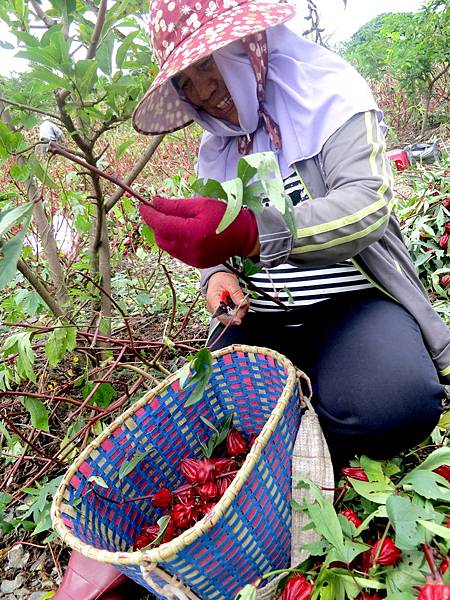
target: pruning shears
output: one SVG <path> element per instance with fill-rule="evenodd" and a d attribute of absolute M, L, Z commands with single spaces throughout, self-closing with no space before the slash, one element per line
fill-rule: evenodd
<path fill-rule="evenodd" d="M 225 290 L 221 292 L 220 303 L 213 315 L 213 317 L 217 317 L 226 314 L 231 315 L 236 306 L 236 305 L 232 299 L 229 290 Z"/>

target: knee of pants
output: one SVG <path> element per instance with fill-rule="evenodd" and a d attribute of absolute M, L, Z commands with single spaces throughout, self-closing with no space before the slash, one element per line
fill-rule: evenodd
<path fill-rule="evenodd" d="M 344 395 L 336 396 L 334 401 L 318 401 L 317 410 L 324 428 L 333 438 L 348 438 L 354 441 L 359 440 L 369 448 L 376 444 L 384 444 L 388 453 L 390 448 L 395 448 L 394 452 L 420 442 L 425 439 L 436 425 L 443 410 L 442 402 L 444 395 L 444 390 L 437 380 L 429 382 L 420 381 L 394 382 L 380 393 L 373 389 L 355 394 L 350 390 Z"/>

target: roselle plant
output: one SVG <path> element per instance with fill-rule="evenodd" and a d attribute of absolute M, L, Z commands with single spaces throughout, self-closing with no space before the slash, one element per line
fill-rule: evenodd
<path fill-rule="evenodd" d="M 276 592 L 281 600 L 367 600 L 371 599 L 404 600 L 441 600 L 450 598 L 450 474 L 449 413 L 444 413 L 428 444 L 390 460 L 379 461 L 363 456 L 342 470 L 336 489 L 334 502 L 323 496 L 318 486 L 310 481 L 298 479 L 296 486 L 311 490 L 313 499 L 299 505 L 292 500 L 293 509 L 306 511 L 311 521 L 306 527 L 316 530 L 319 540 L 301 547 L 309 551 L 309 558 L 289 569 L 266 574 L 260 583 L 244 586 L 235 600 L 257 600 L 257 587 L 264 587 L 272 576 L 279 575 Z"/>

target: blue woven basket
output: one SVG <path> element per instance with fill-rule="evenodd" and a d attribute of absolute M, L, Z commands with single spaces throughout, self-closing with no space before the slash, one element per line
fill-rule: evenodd
<path fill-rule="evenodd" d="M 230 600 L 245 584 L 253 582 L 266 572 L 290 566 L 291 488 L 291 453 L 300 421 L 300 394 L 295 369 L 287 358 L 271 350 L 245 346 L 231 346 L 214 353 L 212 375 L 201 400 L 190 407 L 184 407 L 187 397 L 186 391 L 180 391 L 178 374 L 171 376 L 117 419 L 85 449 L 66 474 L 54 498 L 52 509 L 53 524 L 60 537 L 70 546 L 88 557 L 115 565 L 122 572 L 161 598 L 198 598 L 210 600 Z M 163 512 L 152 506 L 149 499 L 121 504 L 102 499 L 90 491 L 94 487 L 102 495 L 116 501 L 150 495 L 163 487 L 175 488 L 187 482 L 178 467 L 182 457 L 202 457 L 200 444 L 209 438 L 211 431 L 199 417 L 203 416 L 216 425 L 231 410 L 234 414 L 234 426 L 250 438 L 258 436 L 237 475 L 211 513 L 172 541 L 148 551 L 131 551 L 134 538 L 145 524 L 154 523 Z M 121 463 L 131 460 L 137 452 L 146 455 L 125 478 L 118 478 Z M 102 477 L 108 488 L 99 487 L 92 478 Z"/>

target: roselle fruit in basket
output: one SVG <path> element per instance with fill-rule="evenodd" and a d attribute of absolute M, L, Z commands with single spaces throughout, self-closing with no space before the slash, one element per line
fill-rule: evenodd
<path fill-rule="evenodd" d="M 160 533 L 160 529 L 159 525 L 155 524 L 156 525 L 145 526 L 141 531 L 141 533 L 136 536 L 133 545 L 135 549 L 140 549 L 145 547 L 149 545 L 154 542 Z M 170 541 L 173 539 L 175 531 L 171 520 L 169 520 L 161 543 L 165 543 Z"/>
<path fill-rule="evenodd" d="M 232 415 L 228 414 L 224 419 L 212 437 L 212 443 L 202 444 L 202 448 L 206 457 L 201 459 L 187 457 L 182 459 L 179 464 L 179 469 L 188 482 L 173 490 L 163 487 L 154 493 L 150 499 L 152 505 L 165 511 L 164 517 L 168 522 L 162 537 L 159 524 L 149 524 L 143 527 L 136 536 L 133 544 L 135 549 L 141 549 L 153 543 L 155 548 L 159 543 L 166 543 L 187 529 L 193 526 L 200 519 L 210 514 L 216 504 L 231 484 L 249 449 L 249 445 L 243 435 L 236 429 L 232 427 Z"/>

